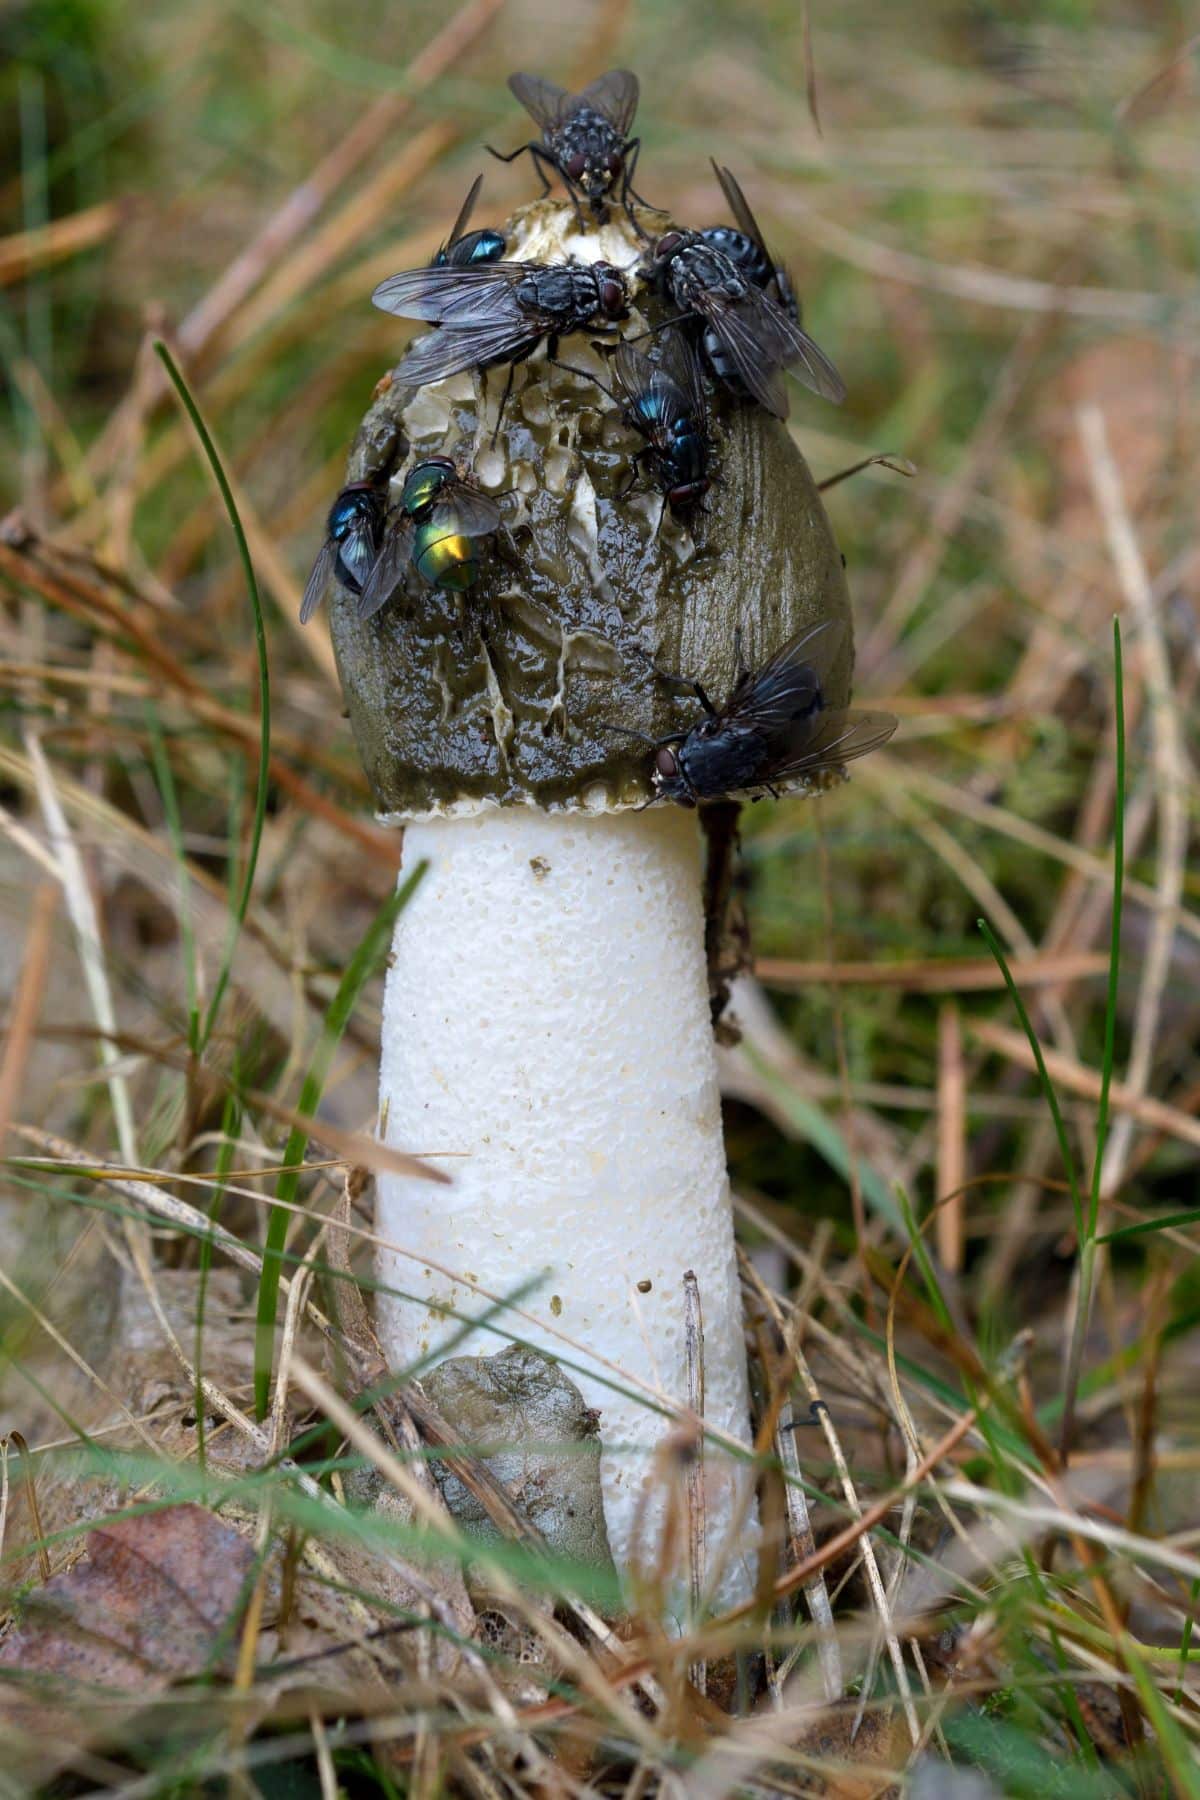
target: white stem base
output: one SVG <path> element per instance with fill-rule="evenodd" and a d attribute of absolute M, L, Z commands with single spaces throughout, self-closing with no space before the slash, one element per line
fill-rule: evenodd
<path fill-rule="evenodd" d="M 493 1354 L 515 1336 L 556 1355 L 600 1415 L 605 1516 L 618 1569 L 660 1569 L 664 1489 L 684 1493 L 676 1460 L 654 1452 L 687 1401 L 683 1276 L 695 1271 L 704 1314 L 705 1423 L 743 1444 L 749 1443 L 746 1362 L 703 951 L 699 833 L 695 815 L 677 809 L 591 816 L 515 807 L 408 827 L 405 873 L 425 859 L 430 867 L 397 925 L 386 991 L 381 1062 L 381 1113 L 388 1143 L 422 1153 L 449 1153 L 450 1188 L 385 1174 L 379 1180 L 380 1280 L 411 1298 L 381 1297 L 383 1341 L 396 1368 L 448 1354 Z M 710 1441 L 706 1444 L 707 1576 L 722 1599 L 746 1596 L 752 1583 L 757 1532 L 748 1467 Z M 686 1525 L 664 1572 L 675 1589 L 686 1559 Z M 461 1320 L 488 1319 L 463 1337 Z"/>

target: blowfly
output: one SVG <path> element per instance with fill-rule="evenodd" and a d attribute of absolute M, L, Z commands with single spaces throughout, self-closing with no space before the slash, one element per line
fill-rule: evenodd
<path fill-rule="evenodd" d="M 472 184 L 446 243 L 439 249 L 431 260 L 431 267 L 451 266 L 460 268 L 493 263 L 503 257 L 508 242 L 504 234 L 492 228 L 484 228 L 468 233 L 467 228 L 484 179 L 480 174 Z"/>
<path fill-rule="evenodd" d="M 724 706 L 714 706 L 699 683 L 669 676 L 691 689 L 705 714 L 691 729 L 656 741 L 651 776 L 656 795 L 686 806 L 742 794 L 778 796 L 778 787 L 801 776 L 837 769 L 888 742 L 898 723 L 891 714 L 827 708 L 824 688 L 845 632 L 835 621 L 824 621 L 791 637 L 760 669 L 743 671 Z"/>
<path fill-rule="evenodd" d="M 550 357 L 556 356 L 559 338 L 585 328 L 603 331 L 628 315 L 628 291 L 622 270 L 607 264 L 570 262 L 552 265 L 503 261 L 487 265 L 462 268 L 446 265 L 403 272 L 384 281 L 371 296 L 376 307 L 399 316 L 433 322 L 438 328 L 412 345 L 396 370 L 400 380 L 421 386 L 465 370 L 508 364 L 509 373 L 496 430 L 503 416 L 512 382 L 512 369 L 547 339 Z"/>
<path fill-rule="evenodd" d="M 349 485 L 339 493 L 328 515 L 325 540 L 314 563 L 304 591 L 299 615 L 301 623 L 307 623 L 319 605 L 335 572 L 338 580 L 354 594 L 360 595 L 378 556 L 386 511 L 386 482 L 360 481 Z"/>
<path fill-rule="evenodd" d="M 708 470 L 710 451 L 706 402 L 697 355 L 691 344 L 677 332 L 667 330 L 661 335 L 658 361 L 653 361 L 628 342 L 622 342 L 611 355 L 615 391 L 605 389 L 619 408 L 626 425 L 642 437 L 646 446 L 633 457 L 634 466 L 624 493 L 633 486 L 642 463 L 647 464 L 673 513 L 687 510 L 698 503 L 712 486 Z"/>
<path fill-rule="evenodd" d="M 481 568 L 479 543 L 498 529 L 503 515 L 497 500 L 476 488 L 449 457 L 430 457 L 416 464 L 405 479 L 394 518 L 389 522 L 380 552 L 362 588 L 358 606 L 359 618 L 368 619 L 384 606 L 401 581 L 409 562 L 428 585 L 443 591 L 464 592 L 478 580 Z"/>
<path fill-rule="evenodd" d="M 573 94 L 549 81 L 525 72 L 509 76 L 510 90 L 542 130 L 542 142 L 530 141 L 509 154 L 491 153 L 507 163 L 529 152 L 548 193 L 547 167 L 561 177 L 579 216 L 581 195 L 598 223 L 607 217 L 607 198 L 619 182 L 621 202 L 628 211 L 640 140 L 629 136 L 639 99 L 639 83 L 633 72 L 618 68 L 599 77 L 579 94 Z"/>
<path fill-rule="evenodd" d="M 845 386 L 833 365 L 779 299 L 778 278 L 755 225 L 753 234 L 765 265 L 773 269 L 770 290 L 703 233 L 674 229 L 657 238 L 642 272 L 677 309 L 679 323 L 695 320 L 713 373 L 735 393 L 747 392 L 780 420 L 788 416 L 788 400 L 782 372 L 789 368 L 816 393 L 838 404 L 845 396 Z"/>

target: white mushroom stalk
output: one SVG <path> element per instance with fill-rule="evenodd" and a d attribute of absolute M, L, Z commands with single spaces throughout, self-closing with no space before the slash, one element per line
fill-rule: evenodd
<path fill-rule="evenodd" d="M 377 1188 L 382 1341 L 397 1371 L 455 1354 L 493 1355 L 516 1337 L 557 1356 L 599 1415 L 605 1517 L 617 1567 L 626 1577 L 639 1566 L 663 1585 L 668 1623 L 685 1624 L 692 1592 L 723 1602 L 750 1594 L 758 1556 L 746 1358 L 704 945 L 701 837 L 696 812 L 660 802 L 648 807 L 652 752 L 623 726 L 656 741 L 698 711 L 655 673 L 653 661 L 698 677 L 718 697 L 734 687 L 740 650 L 762 661 L 805 625 L 848 614 L 841 562 L 804 462 L 778 421 L 708 385 L 708 421 L 721 477 L 699 522 L 671 516 L 651 482 L 626 482 L 639 443 L 602 385 L 549 365 L 542 348 L 519 366 L 504 424 L 490 443 L 505 368 L 489 371 L 486 405 L 467 374 L 419 390 L 383 383 L 351 457 L 350 479 L 399 482 L 422 455 L 469 456 L 472 480 L 508 500 L 510 532 L 465 611 L 432 624 L 430 596 L 409 592 L 364 623 L 343 591 L 333 602 L 333 634 L 350 714 L 382 817 L 406 826 L 405 875 L 423 860 L 428 871 L 397 923 L 384 1005 L 380 1121 L 388 1143 L 444 1158 L 448 1189 L 382 1174 Z M 605 227 L 580 231 L 569 206 L 539 201 L 508 227 L 508 258 L 602 261 L 631 271 L 645 248 L 615 208 Z M 604 364 L 576 333 L 559 356 L 605 374 Z M 851 655 L 847 631 L 828 697 L 845 704 Z M 633 335 L 656 304 L 630 275 Z M 686 1324 L 698 1292 L 703 1324 L 702 1365 Z M 703 1390 L 702 1482 L 684 1453 L 693 1449 Z"/>
<path fill-rule="evenodd" d="M 379 1277 L 406 1297 L 383 1305 L 384 1341 L 398 1367 L 455 1351 L 490 1355 L 512 1334 L 559 1356 L 600 1418 L 605 1516 L 617 1568 L 658 1563 L 662 1496 L 647 1508 L 646 1493 L 679 1473 L 655 1453 L 675 1420 L 689 1416 L 684 1275 L 694 1270 L 703 1310 L 706 1442 L 704 1453 L 708 1541 L 715 1559 L 734 1530 L 724 1591 L 746 1592 L 755 1562 L 748 1466 L 714 1438 L 749 1444 L 746 1361 L 703 943 L 700 840 L 695 815 L 676 808 L 592 815 L 513 807 L 408 828 L 405 865 L 428 861 L 427 873 L 397 926 L 382 1023 L 381 1094 L 388 1142 L 453 1154 L 450 1189 L 381 1176 L 378 1227 L 400 1249 L 379 1252 Z M 488 1320 L 461 1342 L 463 1318 Z"/>

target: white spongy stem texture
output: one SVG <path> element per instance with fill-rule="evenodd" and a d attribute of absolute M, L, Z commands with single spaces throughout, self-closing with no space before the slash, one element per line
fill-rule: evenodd
<path fill-rule="evenodd" d="M 671 807 L 634 814 L 550 814 L 528 806 L 411 825 L 405 835 L 405 873 L 426 861 L 426 873 L 397 924 L 385 996 L 381 1062 L 381 1118 L 388 1144 L 442 1156 L 450 1187 L 383 1173 L 379 1194 L 381 1327 L 395 1369 L 450 1354 L 493 1355 L 515 1336 L 556 1356 L 600 1415 L 605 1516 L 618 1570 L 655 1570 L 676 1618 L 687 1535 L 677 1504 L 682 1487 L 679 1422 L 688 1397 L 684 1272 L 695 1271 L 704 1325 L 706 1556 L 704 1587 L 721 1601 L 747 1596 L 752 1583 L 757 1532 L 749 1468 L 711 1435 L 749 1444 L 746 1360 L 703 947 L 699 834 L 695 815 Z"/>

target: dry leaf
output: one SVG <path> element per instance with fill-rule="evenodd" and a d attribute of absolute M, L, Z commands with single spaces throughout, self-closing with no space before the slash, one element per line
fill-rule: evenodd
<path fill-rule="evenodd" d="M 21 1620 L 0 1643 L 0 1722 L 19 1739 L 5 1754 L 15 1753 L 19 1768 L 42 1779 L 69 1760 L 73 1749 L 111 1732 L 143 1702 L 163 1691 L 170 1683 L 218 1667 L 232 1643 L 253 1560 L 252 1545 L 218 1517 L 198 1506 L 186 1504 L 112 1521 L 90 1532 L 83 1558 L 26 1597 Z"/>

